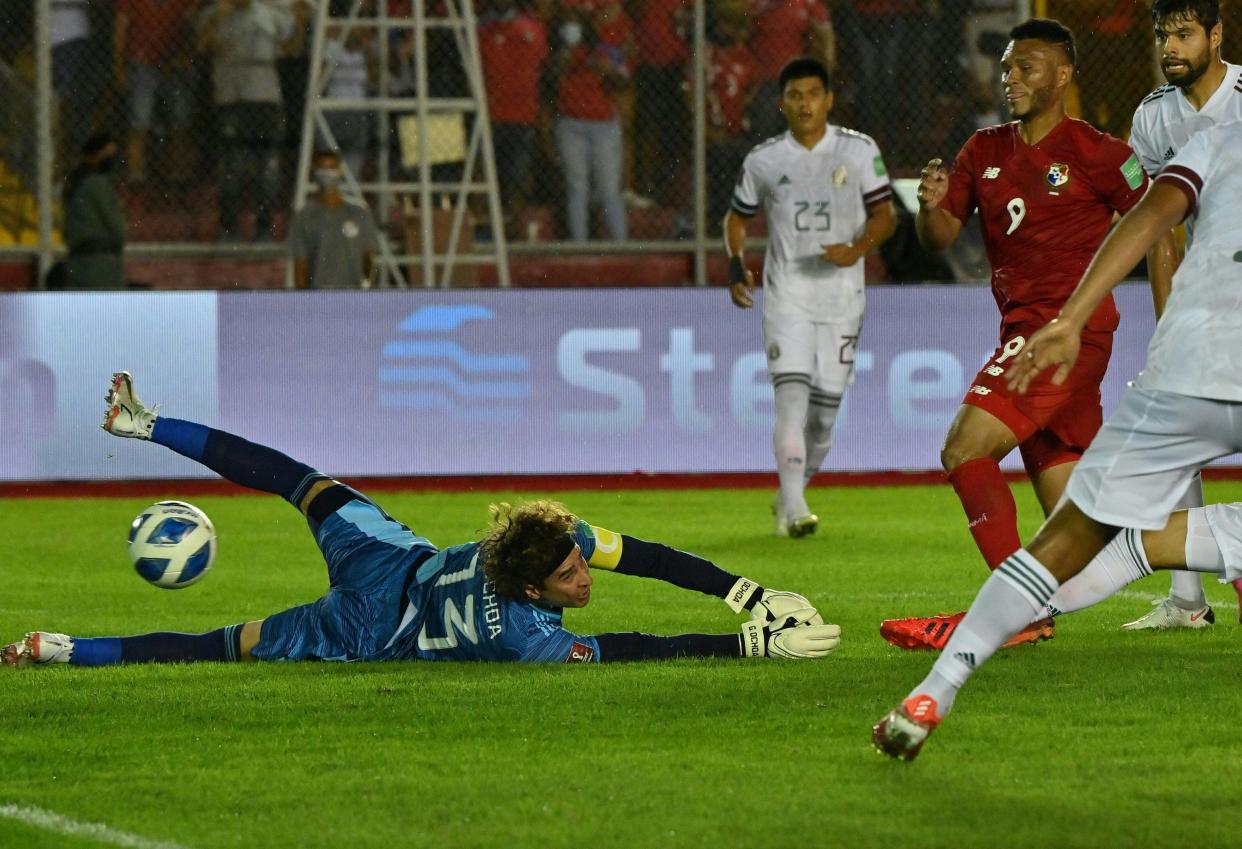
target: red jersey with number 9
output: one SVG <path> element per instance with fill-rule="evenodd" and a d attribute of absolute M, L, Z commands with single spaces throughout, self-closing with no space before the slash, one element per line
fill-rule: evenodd
<path fill-rule="evenodd" d="M 1002 340 L 1007 328 L 1019 325 L 1041 325 L 1054 318 L 1075 287 L 1110 229 L 1114 213 L 1124 214 L 1142 198 L 1148 179 L 1129 146 L 1081 120 L 1066 118 L 1034 146 L 1026 144 L 1016 122 L 978 130 L 964 145 L 950 168 L 948 192 L 939 207 L 963 222 L 978 208 L 984 243 L 992 270 L 992 291 L 1002 315 Z M 1093 330 L 1113 331 L 1120 320 L 1111 296 L 1097 310 L 1087 326 Z"/>

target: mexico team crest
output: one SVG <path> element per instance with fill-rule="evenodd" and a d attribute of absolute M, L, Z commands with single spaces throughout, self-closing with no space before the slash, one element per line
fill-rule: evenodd
<path fill-rule="evenodd" d="M 1052 163 L 1046 175 L 1046 182 L 1053 188 L 1060 188 L 1066 185 L 1069 181 L 1070 166 L 1062 163 Z"/>

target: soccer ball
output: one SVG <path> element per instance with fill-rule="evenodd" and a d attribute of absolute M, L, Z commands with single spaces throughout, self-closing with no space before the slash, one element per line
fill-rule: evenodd
<path fill-rule="evenodd" d="M 216 552 L 216 535 L 210 519 L 197 507 L 181 501 L 161 501 L 144 510 L 132 523 L 128 538 L 128 550 L 135 569 L 145 580 L 161 588 L 177 589 L 191 585 L 201 579 L 212 565 Z"/>

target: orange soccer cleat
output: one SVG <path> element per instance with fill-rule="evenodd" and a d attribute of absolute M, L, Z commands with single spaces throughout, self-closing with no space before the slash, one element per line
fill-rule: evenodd
<path fill-rule="evenodd" d="M 892 645 L 908 650 L 942 650 L 965 615 L 965 611 L 954 614 L 942 614 L 932 617 L 883 620 L 880 627 L 881 636 Z M 1051 617 L 1032 622 L 1003 645 L 1007 647 L 1052 639 L 1054 635 L 1054 621 Z"/>

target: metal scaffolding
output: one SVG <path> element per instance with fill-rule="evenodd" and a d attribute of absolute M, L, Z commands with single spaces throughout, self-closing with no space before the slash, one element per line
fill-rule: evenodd
<path fill-rule="evenodd" d="M 380 221 L 385 223 L 400 202 L 416 211 L 419 234 L 417 254 L 396 253 L 381 235 L 381 285 L 407 286 L 409 267 L 418 266 L 423 287 L 449 287 L 456 265 L 494 265 L 499 286 L 510 286 L 507 249 L 477 35 L 477 23 L 471 2 L 444 0 L 442 16 L 429 16 L 424 3 L 414 3 L 411 17 L 393 17 L 388 14 L 388 0 L 379 0 L 375 16 L 360 16 L 363 0 L 352 0 L 347 16 L 333 16 L 330 2 L 319 2 L 314 24 L 305 114 L 303 122 L 294 208 L 301 208 L 310 190 L 309 171 L 317 130 L 332 148 L 337 144 L 326 114 L 336 111 L 363 111 L 377 116 L 378 136 L 375 181 L 364 181 L 344 166 L 346 188 L 356 201 L 374 195 Z M 354 28 L 367 27 L 377 30 L 380 71 L 376 93 L 363 99 L 332 98 L 325 93 L 334 66 L 326 52 L 328 28 L 339 28 L 337 36 L 343 43 Z M 428 31 L 439 29 L 451 32 L 465 75 L 467 92 L 461 97 L 431 96 L 428 81 Z M 457 120 L 470 138 L 463 151 L 461 179 L 433 180 L 432 166 L 438 152 L 430 147 L 433 123 Z M 389 58 L 393 34 L 413 33 L 414 96 L 394 96 Z M 414 117 L 416 161 L 410 179 L 399 178 L 393 162 L 395 117 Z M 473 195 L 485 198 L 491 238 L 480 250 L 458 251 L 466 227 L 470 226 L 469 201 Z M 445 234 L 436 232 L 437 207 L 450 210 L 448 234 L 444 252 L 436 251 Z"/>

